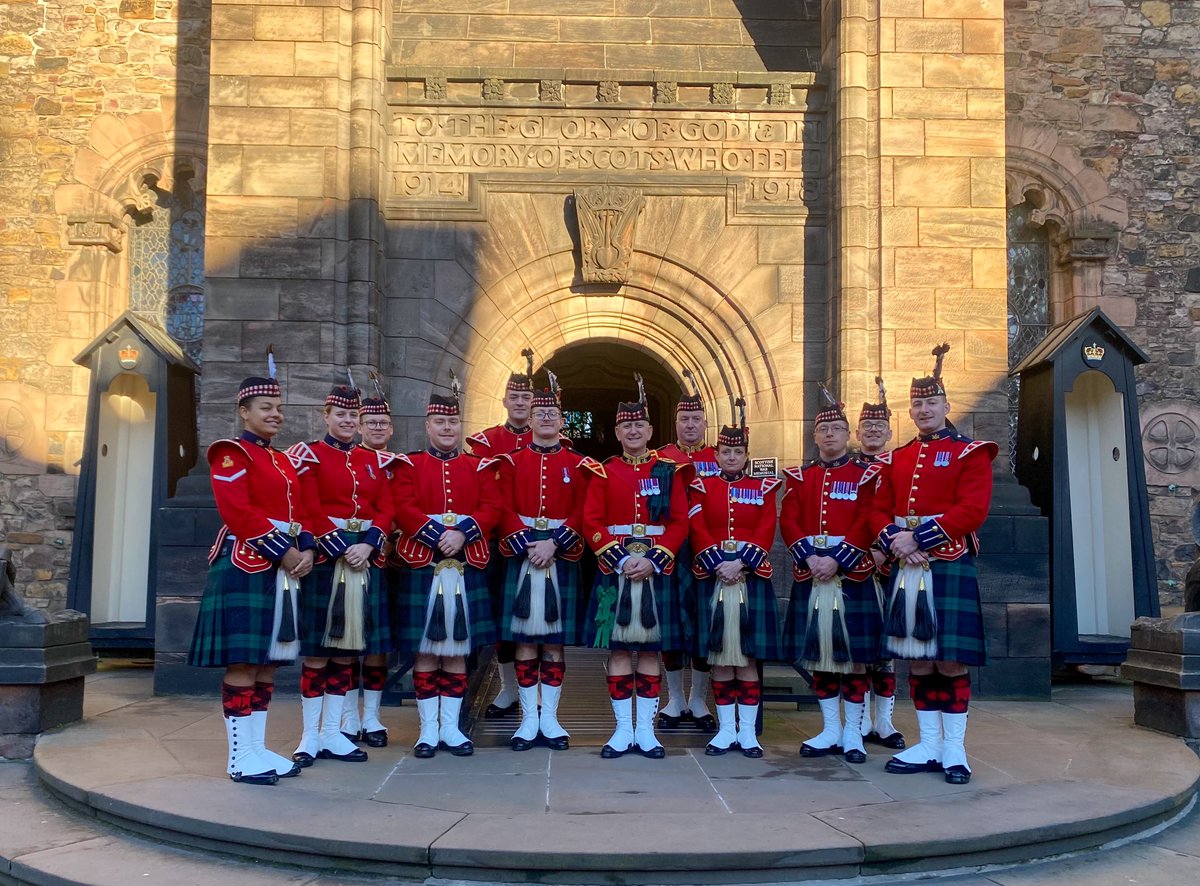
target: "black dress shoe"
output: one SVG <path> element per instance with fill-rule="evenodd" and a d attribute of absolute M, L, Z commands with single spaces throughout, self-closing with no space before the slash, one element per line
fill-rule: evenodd
<path fill-rule="evenodd" d="M 800 749 L 800 756 L 807 758 L 814 758 L 834 755 L 842 753 L 842 749 L 839 745 L 834 745 L 827 748 L 819 748 L 811 746 L 803 742 Z"/>
<path fill-rule="evenodd" d="M 361 749 L 357 748 L 353 751 L 343 755 L 338 755 L 327 749 L 321 749 L 316 756 L 321 759 L 331 759 L 346 762 L 365 762 L 369 759 L 367 753 Z"/>
<path fill-rule="evenodd" d="M 427 743 L 422 742 L 416 745 L 413 750 L 413 756 L 420 759 L 427 759 L 435 756 L 437 748 Z"/>
<path fill-rule="evenodd" d="M 277 769 L 276 772 L 278 778 L 290 778 L 299 776 L 301 773 L 301 766 L 297 763 L 293 763 L 292 767 L 286 773 L 279 773 Z"/>
<path fill-rule="evenodd" d="M 601 756 L 604 759 L 615 759 L 621 757 L 634 748 L 633 743 L 624 749 L 619 750 L 607 744 L 602 747 Z"/>
<path fill-rule="evenodd" d="M 743 747 L 741 750 L 744 757 L 757 759 L 760 758 L 765 754 L 761 747 Z"/>
<path fill-rule="evenodd" d="M 674 716 L 668 715 L 659 711 L 657 722 L 657 728 L 673 730 L 679 728 L 690 715 L 687 711 L 678 716 Z"/>
<path fill-rule="evenodd" d="M 231 774 L 230 777 L 233 781 L 244 784 L 261 785 L 272 785 L 276 784 L 278 780 L 278 775 L 274 770 L 256 774 Z"/>
<path fill-rule="evenodd" d="M 560 751 L 569 749 L 569 736 L 564 735 L 556 738 L 544 738 L 549 749 Z"/>
<path fill-rule="evenodd" d="M 731 748 L 720 748 L 710 743 L 705 747 L 705 756 L 721 756 L 726 754 Z M 732 745 L 731 747 L 736 747 L 736 745 Z"/>
<path fill-rule="evenodd" d="M 691 719 L 697 729 L 706 733 L 716 733 L 718 729 L 718 725 L 714 716 L 710 714 L 697 718 L 693 716 Z"/>
<path fill-rule="evenodd" d="M 473 755 L 474 751 L 473 743 L 468 740 L 456 746 L 450 746 L 444 742 L 439 743 L 439 747 L 448 750 L 452 755 L 460 757 Z"/>
<path fill-rule="evenodd" d="M 302 768 L 307 768 L 313 765 L 314 761 L 314 756 L 305 752 L 299 751 L 292 754 L 292 761 Z"/>
<path fill-rule="evenodd" d="M 844 752 L 844 758 L 846 762 L 854 764 L 862 764 L 866 762 L 867 756 L 865 752 L 857 749 L 849 749 Z"/>
<path fill-rule="evenodd" d="M 514 736 L 510 740 L 510 746 L 513 751 L 526 751 L 532 749 L 536 743 L 536 737 L 532 740 Z"/>
<path fill-rule="evenodd" d="M 368 747 L 375 748 L 380 748 L 388 746 L 388 734 L 386 730 L 377 730 L 372 732 L 362 732 L 362 740 Z"/>
<path fill-rule="evenodd" d="M 644 757 L 651 759 L 661 759 L 665 757 L 666 754 L 664 746 L 659 745 L 648 750 L 644 750 L 637 746 L 637 748 Z"/>
<path fill-rule="evenodd" d="M 489 704 L 484 713 L 484 719 L 497 719 L 516 714 L 519 708 L 519 699 L 506 707 L 499 707 L 494 704 Z"/>
<path fill-rule="evenodd" d="M 920 763 L 911 763 L 899 760 L 893 757 L 885 766 L 885 771 L 894 774 L 911 774 L 943 771 L 942 764 L 936 760 L 930 760 Z"/>
<path fill-rule="evenodd" d="M 876 732 L 872 731 L 864 737 L 864 742 L 873 744 L 877 744 L 893 750 L 902 750 L 906 748 L 906 743 L 903 735 L 898 732 L 894 732 L 885 737 Z"/>
<path fill-rule="evenodd" d="M 350 741 L 356 743 L 362 741 L 363 733 L 361 732 L 355 733 L 342 732 L 343 736 Z"/>
<path fill-rule="evenodd" d="M 957 785 L 964 785 L 970 782 L 971 777 L 971 773 L 965 766 L 959 765 L 954 765 L 945 769 L 945 780 L 948 784 Z"/>

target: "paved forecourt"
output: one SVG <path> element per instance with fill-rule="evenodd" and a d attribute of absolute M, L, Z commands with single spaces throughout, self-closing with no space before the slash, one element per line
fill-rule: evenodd
<path fill-rule="evenodd" d="M 704 756 L 702 736 L 658 761 L 632 756 L 606 762 L 589 746 L 560 752 L 480 748 L 473 757 L 418 760 L 409 755 L 418 730 L 411 706 L 385 711 L 392 746 L 373 750 L 365 765 L 323 761 L 272 788 L 232 784 L 223 774 L 225 741 L 210 699 L 144 699 L 118 706 L 38 741 L 36 773 L 53 794 L 111 823 L 179 844 L 293 865 L 388 874 L 408 878 L 621 883 L 737 883 L 930 871 L 1027 860 L 1097 845 L 1146 830 L 1185 811 L 1200 779 L 1200 761 L 1181 741 L 1133 727 L 1131 694 L 1125 685 L 1058 688 L 1052 703 L 982 701 L 972 705 L 971 761 L 975 774 L 969 786 L 951 787 L 938 775 L 893 776 L 882 772 L 887 755 L 874 751 L 865 765 L 853 767 L 837 759 L 801 760 L 799 742 L 820 730 L 818 714 L 781 705 L 768 706 L 762 760 Z M 288 751 L 299 732 L 299 705 L 282 697 L 272 711 L 268 744 Z M 915 735 L 910 711 L 901 705 L 897 725 Z"/>

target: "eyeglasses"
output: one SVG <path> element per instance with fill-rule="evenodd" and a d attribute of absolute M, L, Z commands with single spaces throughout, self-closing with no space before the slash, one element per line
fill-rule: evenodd
<path fill-rule="evenodd" d="M 888 422 L 874 421 L 869 421 L 860 423 L 860 429 L 868 431 L 880 431 L 887 430 L 890 426 Z"/>
<path fill-rule="evenodd" d="M 391 427 L 391 422 L 385 422 L 374 421 L 370 422 L 364 422 L 364 428 L 372 430 L 385 430 Z"/>
<path fill-rule="evenodd" d="M 532 412 L 532 417 L 536 420 L 554 420 L 560 418 L 560 413 L 557 411 L 544 411 L 541 410 Z"/>

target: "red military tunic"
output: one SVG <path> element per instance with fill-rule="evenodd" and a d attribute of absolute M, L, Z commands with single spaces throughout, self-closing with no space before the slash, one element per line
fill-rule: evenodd
<path fill-rule="evenodd" d="M 458 449 L 447 454 L 430 447 L 407 457 L 410 463 L 398 466 L 392 485 L 395 520 L 398 532 L 396 543 L 396 555 L 410 567 L 418 568 L 431 564 L 437 540 L 447 528 L 462 531 L 466 537 L 464 552 L 467 563 L 478 568 L 486 567 L 489 557 L 487 539 L 499 523 L 501 504 L 498 477 L 499 464 L 496 460 L 465 453 Z"/>
<path fill-rule="evenodd" d="M 528 546 L 532 529 L 551 529 L 561 557 L 576 562 L 583 553 L 582 528 L 583 507 L 589 475 L 585 465 L 597 463 L 561 445 L 549 448 L 531 444 L 500 457 L 500 484 L 503 509 L 500 525 L 501 549 L 508 556 L 520 556 Z"/>
<path fill-rule="evenodd" d="M 287 454 L 271 448 L 268 440 L 246 431 L 237 439 L 216 440 L 207 451 L 213 490 L 218 511 L 224 523 L 210 559 L 214 559 L 226 537 L 233 536 L 237 541 L 231 556 L 232 562 L 242 571 L 251 573 L 265 571 L 280 561 L 295 540 L 301 551 L 315 547 L 311 526 L 311 518 L 304 508 L 305 502 L 293 462 Z"/>
<path fill-rule="evenodd" d="M 688 485 L 697 477 L 703 478 L 719 474 L 720 470 L 717 460 L 715 447 L 704 445 L 686 448 L 676 443 L 672 443 L 657 450 L 660 457 L 669 459 L 681 466 L 681 474 Z"/>
<path fill-rule="evenodd" d="M 693 571 L 699 577 L 709 576 L 723 559 L 722 553 L 736 551 L 747 567 L 763 578 L 770 578 L 772 570 L 768 557 L 776 533 L 776 491 L 782 481 L 776 478 L 754 478 L 743 474 L 732 482 L 719 473 L 715 476 L 695 478 L 689 486 L 691 539 L 694 551 Z"/>
<path fill-rule="evenodd" d="M 594 474 L 588 485 L 583 520 L 585 534 L 598 559 L 600 571 L 606 575 L 615 572 L 628 554 L 624 546 L 628 538 L 640 537 L 642 528 L 653 545 L 646 556 L 662 574 L 670 575 L 674 568 L 674 557 L 688 536 L 687 499 L 683 477 L 675 476 L 670 484 L 668 515 L 666 521 L 652 517 L 646 500 L 661 492 L 659 480 L 651 475 L 655 465 L 661 463 L 677 472 L 681 466 L 652 450 L 636 460 L 627 456 L 612 456 L 601 465 L 589 460 L 586 467 Z"/>
<path fill-rule="evenodd" d="M 349 545 L 344 533 L 364 532 L 363 541 L 381 552 L 393 522 L 393 507 L 387 471 L 400 456 L 386 451 L 373 451 L 352 443 L 344 443 L 327 434 L 324 439 L 310 443 L 299 443 L 289 449 L 288 454 L 296 463 L 302 491 L 312 517 L 312 527 L 322 553 L 331 560 L 341 556 Z"/>
<path fill-rule="evenodd" d="M 932 559 L 953 560 L 978 549 L 975 534 L 987 517 L 992 491 L 992 461 L 999 451 L 996 443 L 971 440 L 949 427 L 928 436 L 920 436 L 892 452 L 891 464 L 882 471 L 871 511 L 870 531 L 877 536 L 884 550 L 890 552 L 891 537 L 898 532 L 913 529 L 918 546 Z M 907 520 L 907 527 L 897 525 L 896 518 Z"/>
<path fill-rule="evenodd" d="M 874 570 L 874 562 L 867 552 L 873 539 L 870 524 L 870 503 L 882 466 L 878 463 L 867 464 L 846 454 L 828 463 L 818 460 L 806 468 L 787 468 L 788 483 L 780 514 L 781 534 L 794 559 L 794 578 L 798 581 L 808 578 L 810 574 L 805 559 L 815 553 L 836 558 L 845 575 L 859 581 L 865 578 Z"/>
<path fill-rule="evenodd" d="M 522 430 L 513 427 L 506 421 L 504 424 L 491 427 L 468 437 L 466 441 L 473 455 L 490 458 L 509 453 L 532 442 L 532 430 L 529 426 Z"/>

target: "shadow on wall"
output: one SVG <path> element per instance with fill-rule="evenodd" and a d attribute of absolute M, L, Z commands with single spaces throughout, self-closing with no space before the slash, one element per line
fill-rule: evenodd
<path fill-rule="evenodd" d="M 815 71 L 819 69 L 821 46 L 821 0 L 732 0 L 741 13 L 743 25 L 750 37 L 766 71 Z"/>

